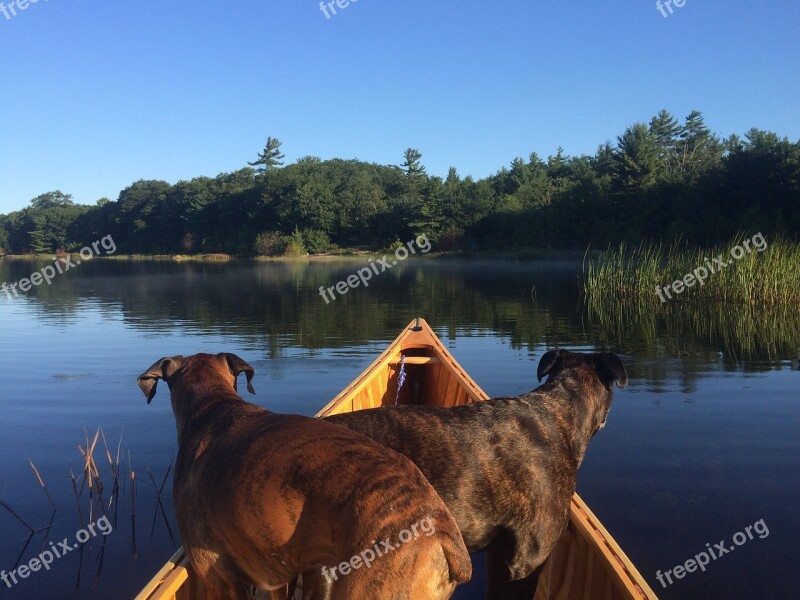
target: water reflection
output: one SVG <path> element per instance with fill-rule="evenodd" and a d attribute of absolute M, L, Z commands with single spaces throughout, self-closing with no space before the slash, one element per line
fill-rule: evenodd
<path fill-rule="evenodd" d="M 91 518 L 107 514 L 115 527 L 106 550 L 95 540 L 92 550 L 55 565 L 49 577 L 30 578 L 9 597 L 48 597 L 50 581 L 70 582 L 61 597 L 129 597 L 151 577 L 179 543 L 171 503 L 171 467 L 175 449 L 174 417 L 163 389 L 151 407 L 146 407 L 134 377 L 160 355 L 201 350 L 241 352 L 257 369 L 256 402 L 278 411 L 312 414 L 350 382 L 414 316 L 424 315 L 467 370 L 491 395 L 513 395 L 535 387 L 535 362 L 543 348 L 610 349 L 623 355 L 632 384 L 617 394 L 607 430 L 592 443 L 578 487 L 646 577 L 694 554 L 694 547 L 761 517 L 778 524 L 769 544 L 798 521 L 792 502 L 798 481 L 784 475 L 798 470 L 796 419 L 800 340 L 799 315 L 778 317 L 755 309 L 732 313 L 714 305 L 672 307 L 649 312 L 632 306 L 586 307 L 579 293 L 580 261 L 514 261 L 410 260 L 326 305 L 317 290 L 347 278 L 366 262 L 355 261 L 204 264 L 196 263 L 98 261 L 84 265 L 12 302 L 0 294 L 0 367 L 5 377 L 0 392 L 0 448 L 5 474 L 0 481 L 0 494 L 35 528 L 52 522 L 43 543 L 71 536 Z M 75 451 L 76 433 L 102 426 L 116 442 L 124 428 L 129 454 L 98 441 L 92 502 Z M 39 538 L 24 540 L 29 532 L 0 508 L 0 537 L 14 541 L 0 547 L 0 569 L 38 555 Z M 752 575 L 754 568 L 731 561 L 704 579 L 705 592 L 692 595 L 677 587 L 663 597 L 712 598 L 720 585 L 744 589 L 738 573 Z M 748 561 L 763 551 L 763 572 L 774 572 L 797 557 L 766 545 L 748 550 Z M 0 281 L 16 281 L 34 271 L 31 263 L 0 261 Z M 56 517 L 27 466 L 28 456 L 34 458 L 59 507 Z M 83 449 L 92 445 L 94 433 L 80 441 Z M 65 477 L 74 466 L 74 483 Z"/>
<path fill-rule="evenodd" d="M 716 304 L 681 304 L 657 308 L 615 303 L 598 306 L 584 306 L 578 287 L 581 264 L 569 261 L 465 261 L 446 259 L 404 263 L 372 280 L 368 288 L 356 288 L 326 305 L 317 290 L 344 280 L 365 262 L 356 259 L 344 261 L 207 264 L 197 263 L 97 261 L 55 281 L 52 286 L 35 288 L 24 297 L 42 323 L 70 325 L 90 311 L 110 320 L 121 315 L 126 328 L 162 333 L 168 331 L 234 336 L 247 346 L 262 348 L 268 358 L 283 356 L 288 348 L 315 349 L 345 347 L 390 338 L 413 316 L 420 313 L 451 336 L 472 335 L 481 330 L 508 339 L 513 348 L 563 345 L 607 347 L 631 354 L 658 357 L 685 357 L 685 366 L 766 369 L 800 356 L 800 314 L 780 315 L 753 307 L 735 310 Z M 31 273 L 31 262 L 0 262 L 0 280 L 12 281 Z M 535 300 L 529 292 L 534 285 L 537 291 Z"/>

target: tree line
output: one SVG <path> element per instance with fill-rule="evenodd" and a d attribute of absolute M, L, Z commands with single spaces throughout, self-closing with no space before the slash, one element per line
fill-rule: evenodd
<path fill-rule="evenodd" d="M 123 189 L 116 200 L 101 199 L 94 205 L 77 204 L 60 190 L 35 197 L 27 208 L 0 217 L 0 247 L 8 253 L 46 253 L 77 248 L 111 234 L 122 253 L 168 254 L 181 253 L 230 253 L 243 256 L 318 253 L 338 247 L 382 248 L 422 233 L 443 251 L 538 248 L 575 249 L 604 246 L 622 241 L 682 242 L 701 247 L 725 242 L 739 232 L 758 231 L 800 240 L 800 143 L 757 129 L 723 139 L 709 130 L 701 113 L 694 111 L 681 122 L 663 109 L 648 123 L 631 124 L 615 141 L 600 145 L 594 155 L 569 156 L 560 148 L 545 160 L 534 153 L 485 178 L 461 177 L 454 166 L 444 178 L 427 174 L 419 150 L 408 148 L 400 165 L 384 165 L 344 159 L 321 160 L 310 155 L 284 167 L 280 141 L 270 137 L 256 160 L 238 171 L 173 183 L 157 180 L 140 180 Z"/>

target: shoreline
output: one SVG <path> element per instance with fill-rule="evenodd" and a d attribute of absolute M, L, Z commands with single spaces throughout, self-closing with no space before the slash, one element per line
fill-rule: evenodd
<path fill-rule="evenodd" d="M 183 254 L 117 254 L 105 256 L 94 256 L 89 260 L 111 260 L 135 262 L 206 262 L 213 263 L 236 262 L 295 262 L 299 261 L 316 262 L 331 262 L 341 260 L 351 260 L 391 253 L 391 249 L 385 249 L 372 251 L 356 249 L 344 249 L 335 253 L 311 254 L 296 256 L 255 256 L 220 253 L 211 253 L 187 255 Z M 446 252 L 433 252 L 426 254 L 428 258 L 451 259 L 540 260 L 550 259 L 561 260 L 582 260 L 586 254 L 586 250 L 522 249 L 520 250 L 497 250 Z M 0 255 L 0 260 L 38 262 L 50 262 L 55 258 L 56 253 L 46 253 L 42 254 L 8 254 Z M 62 254 L 76 256 L 76 252 Z"/>

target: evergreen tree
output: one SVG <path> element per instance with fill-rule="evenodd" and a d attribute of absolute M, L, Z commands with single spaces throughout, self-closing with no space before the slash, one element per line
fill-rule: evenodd
<path fill-rule="evenodd" d="M 677 169 L 684 179 L 692 182 L 702 172 L 721 160 L 724 148 L 717 137 L 705 126 L 702 114 L 698 111 L 692 111 L 686 118 L 684 124 L 680 129 L 677 145 Z"/>
<path fill-rule="evenodd" d="M 256 167 L 259 172 L 264 173 L 268 173 L 285 163 L 280 161 L 286 156 L 280 152 L 280 146 L 283 144 L 276 138 L 268 137 L 264 150 L 258 156 L 257 160 L 253 162 L 248 162 L 248 165 Z"/>
<path fill-rule="evenodd" d="M 625 191 L 638 191 L 648 188 L 655 183 L 659 160 L 657 147 L 655 138 L 645 124 L 637 123 L 627 128 L 618 139 L 618 150 L 616 154 L 616 171 L 619 186 Z"/>
<path fill-rule="evenodd" d="M 589 243 L 600 246 L 633 236 L 669 242 L 678 238 L 693 244 L 720 243 L 740 231 L 762 231 L 765 235 L 781 233 L 792 239 L 800 238 L 800 144 L 759 129 L 720 142 L 705 125 L 701 114 L 693 111 L 679 127 L 671 113 L 662 110 L 646 125 L 640 122 L 626 129 L 614 145 L 608 141 L 592 156 L 570 157 L 561 149 L 545 160 L 532 153 L 529 160 L 515 159 L 509 167 L 476 182 L 451 168 L 445 180 L 427 175 L 418 150 L 406 150 L 403 167 L 306 157 L 280 170 L 280 142 L 270 138 L 256 165 L 271 176 L 258 176 L 251 166 L 212 178 L 200 177 L 172 185 L 164 181 L 138 181 L 121 191 L 117 200 L 103 199 L 93 206 L 74 205 L 70 196 L 58 191 L 39 195 L 25 209 L 0 217 L 0 243 L 8 252 L 51 251 L 61 246 L 75 250 L 111 233 L 118 246 L 131 253 L 191 251 L 251 253 L 257 236 L 264 231 L 282 240 L 297 229 L 312 249 L 324 249 L 329 242 L 345 247 L 366 246 L 377 248 L 396 238 L 406 240 L 415 233 L 427 233 L 441 248 L 584 247 Z"/>
<path fill-rule="evenodd" d="M 610 177 L 614 174 L 616 166 L 616 154 L 611 141 L 607 141 L 599 146 L 594 157 L 593 162 L 597 178 Z"/>
<path fill-rule="evenodd" d="M 421 165 L 422 154 L 416 149 L 408 148 L 404 153 L 404 161 L 401 166 L 405 171 L 407 176 L 412 177 L 423 176 L 426 174 L 425 167 Z"/>
<path fill-rule="evenodd" d="M 662 109 L 650 122 L 649 127 L 650 132 L 653 136 L 658 150 L 658 154 L 664 174 L 669 174 L 675 169 L 677 161 L 676 150 L 677 152 L 678 137 L 681 132 L 681 128 L 672 114 L 667 111 Z"/>
<path fill-rule="evenodd" d="M 570 167 L 571 159 L 564 152 L 563 147 L 558 147 L 556 156 L 548 156 L 547 167 L 547 174 L 551 181 L 554 193 L 566 192 L 572 187 L 572 183 L 570 179 Z"/>

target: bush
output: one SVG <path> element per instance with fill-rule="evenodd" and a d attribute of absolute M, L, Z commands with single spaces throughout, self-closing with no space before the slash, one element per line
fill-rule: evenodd
<path fill-rule="evenodd" d="M 279 232 L 275 231 L 267 231 L 257 235 L 253 249 L 258 256 L 280 256 L 284 254 L 287 248 L 287 238 Z"/>
<path fill-rule="evenodd" d="M 303 234 L 296 227 L 295 230 L 289 237 L 284 250 L 284 256 L 292 257 L 303 256 L 307 255 L 307 251 L 304 242 Z"/>
<path fill-rule="evenodd" d="M 305 229 L 302 233 L 304 244 L 309 253 L 322 253 L 327 251 L 331 247 L 331 243 L 328 234 L 321 230 L 309 229 Z"/>

